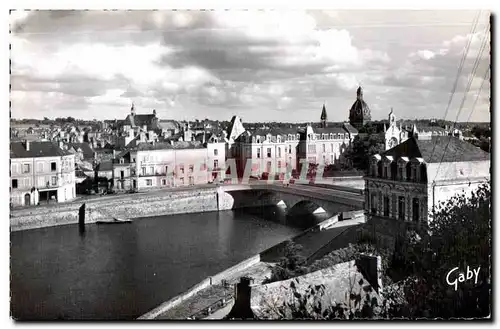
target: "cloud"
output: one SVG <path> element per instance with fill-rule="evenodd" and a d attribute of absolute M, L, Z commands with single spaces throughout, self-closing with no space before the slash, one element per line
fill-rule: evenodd
<path fill-rule="evenodd" d="M 11 51 L 12 69 L 11 86 L 17 102 L 12 108 L 13 116 L 50 116 L 54 113 L 83 117 L 93 115 L 103 119 L 104 115 L 120 118 L 126 115 L 131 102 L 135 102 L 137 108 L 149 112 L 152 106 L 160 113 L 176 119 L 211 116 L 218 119 L 228 119 L 235 113 L 249 120 L 282 120 L 284 110 L 288 121 L 310 121 L 312 112 L 318 117 L 324 101 L 328 104 L 329 118 L 333 120 L 346 120 L 359 83 L 365 88 L 365 99 L 372 109 L 372 118 L 384 118 L 391 105 L 404 116 L 420 112 L 422 116 L 443 113 L 467 35 L 457 28 L 429 28 L 436 22 L 464 27 L 474 13 L 460 12 L 448 15 L 431 12 L 347 11 L 33 11 L 11 14 Z M 481 41 L 481 35 L 475 33 L 465 70 L 470 70 Z M 470 92 L 479 89 L 482 79 L 475 78 Z M 465 91 L 466 79 L 461 79 L 458 90 Z M 490 59 L 485 57 L 480 66 L 481 71 Z"/>

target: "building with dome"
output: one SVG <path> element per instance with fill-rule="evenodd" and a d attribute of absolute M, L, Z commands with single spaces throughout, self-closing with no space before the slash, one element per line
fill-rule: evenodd
<path fill-rule="evenodd" d="M 353 104 L 349 112 L 349 121 L 352 126 L 358 130 L 362 127 L 368 122 L 371 121 L 371 114 L 370 109 L 366 102 L 363 99 L 363 91 L 360 85 L 357 90 L 357 99 Z"/>

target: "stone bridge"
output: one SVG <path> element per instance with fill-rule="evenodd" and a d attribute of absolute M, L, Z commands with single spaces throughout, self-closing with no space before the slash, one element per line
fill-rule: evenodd
<path fill-rule="evenodd" d="M 364 196 L 359 192 L 354 191 L 350 192 L 338 190 L 331 188 L 323 188 L 300 185 L 286 186 L 275 184 L 250 184 L 248 185 L 235 185 L 221 186 L 219 190 L 219 209 L 221 210 L 251 207 L 268 206 L 277 206 L 281 208 L 286 212 L 287 216 L 297 216 L 314 213 L 316 214 L 325 213 L 328 215 L 334 215 L 340 212 L 362 210 L 364 206 Z"/>

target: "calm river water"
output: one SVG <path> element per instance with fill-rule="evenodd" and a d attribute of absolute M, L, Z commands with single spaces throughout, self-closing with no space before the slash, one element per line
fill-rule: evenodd
<path fill-rule="evenodd" d="M 113 225 L 87 225 L 85 234 L 80 236 L 77 225 L 70 225 L 16 232 L 11 233 L 11 307 L 13 318 L 21 320 L 68 319 L 91 319 L 95 320 L 114 319 L 126 320 L 133 319 L 149 311 L 165 301 L 185 291 L 202 280 L 299 233 L 302 229 L 282 225 L 277 220 L 284 216 L 277 208 L 268 208 L 262 211 L 241 210 L 209 213 L 174 215 L 136 220 L 133 224 Z"/>

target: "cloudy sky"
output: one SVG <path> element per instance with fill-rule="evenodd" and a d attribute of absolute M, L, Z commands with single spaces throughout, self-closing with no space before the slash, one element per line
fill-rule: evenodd
<path fill-rule="evenodd" d="M 154 108 L 161 119 L 211 119 L 228 120 L 236 113 L 245 121 L 283 121 L 290 122 L 319 120 L 322 104 L 326 103 L 330 122 L 347 120 L 349 110 L 356 97 L 356 87 L 362 84 L 365 99 L 375 120 L 386 118 L 392 106 L 398 118 L 444 118 L 465 48 L 470 39 L 470 47 L 446 118 L 455 121 L 460 108 L 459 121 L 489 121 L 490 74 L 482 84 L 490 62 L 488 12 L 463 11 L 221 11 L 65 11 L 11 12 L 11 111 L 14 118 L 35 118 L 69 116 L 88 119 L 123 119 L 134 101 L 137 113 L 150 113 Z"/>

